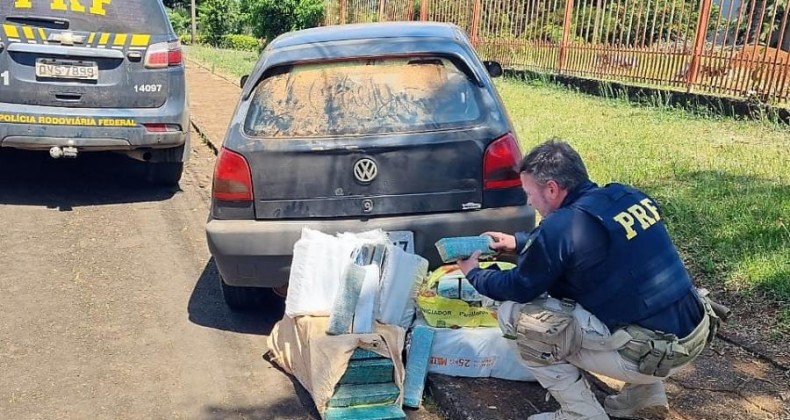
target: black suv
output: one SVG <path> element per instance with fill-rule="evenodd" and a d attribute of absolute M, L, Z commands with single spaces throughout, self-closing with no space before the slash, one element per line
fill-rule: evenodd
<path fill-rule="evenodd" d="M 117 151 L 146 162 L 147 177 L 154 183 L 177 184 L 189 153 L 189 120 L 184 69 L 181 48 L 161 1 L 143 0 L 75 0 L 67 1 L 33 0 L 8 0 L 0 3 L 0 147 L 49 151 L 53 157 L 75 157 L 83 151 Z"/>
<path fill-rule="evenodd" d="M 450 24 L 401 22 L 323 27 L 286 34 L 274 40 L 263 53 L 249 78 L 244 78 L 242 95 L 216 163 L 211 211 L 207 227 L 208 244 L 220 272 L 225 300 L 232 307 L 244 307 L 258 299 L 261 288 L 280 288 L 287 284 L 293 247 L 304 226 L 330 233 L 380 228 L 391 233 L 392 240 L 428 259 L 433 267 L 441 264 L 434 243 L 442 237 L 480 234 L 484 230 L 506 231 L 529 230 L 535 225 L 535 211 L 526 205 L 516 166 L 521 157 L 515 133 L 490 77 L 502 74 L 498 63 L 480 61 L 463 31 Z"/>

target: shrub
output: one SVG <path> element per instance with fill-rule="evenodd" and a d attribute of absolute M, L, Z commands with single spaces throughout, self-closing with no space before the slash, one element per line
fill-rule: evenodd
<path fill-rule="evenodd" d="M 179 39 L 182 45 L 188 45 L 192 44 L 192 38 L 190 33 L 185 33 L 187 34 L 183 34 L 179 35 Z M 206 42 L 204 38 L 201 34 L 196 34 L 194 44 L 205 44 Z"/>
<path fill-rule="evenodd" d="M 248 35 L 234 34 L 224 35 L 221 40 L 219 47 L 237 50 L 258 52 L 260 44 L 257 38 Z"/>

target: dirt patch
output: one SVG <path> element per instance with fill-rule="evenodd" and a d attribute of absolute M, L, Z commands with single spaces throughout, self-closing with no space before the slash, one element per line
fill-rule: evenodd
<path fill-rule="evenodd" d="M 189 97 L 191 120 L 199 126 L 201 131 L 210 138 L 215 147 L 221 146 L 223 140 L 240 95 L 241 89 L 220 76 L 213 74 L 199 67 L 191 61 L 187 61 L 187 79 L 189 90 Z M 193 137 L 193 142 L 198 140 L 198 137 Z"/>
<path fill-rule="evenodd" d="M 790 350 L 787 345 L 790 340 L 790 333 L 785 326 L 780 325 L 782 311 L 787 309 L 785 305 L 759 293 L 752 293 L 746 294 L 729 291 L 720 288 L 711 292 L 715 300 L 728 306 L 732 311 L 732 315 L 728 321 L 722 324 L 720 331 L 721 337 L 747 349 L 760 356 L 772 360 L 779 367 L 790 371 Z"/>

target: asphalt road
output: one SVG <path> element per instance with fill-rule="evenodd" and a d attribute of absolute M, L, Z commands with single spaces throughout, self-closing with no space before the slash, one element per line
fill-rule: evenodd
<path fill-rule="evenodd" d="M 291 419 L 318 418 L 308 394 L 295 382 L 261 358 L 266 349 L 266 335 L 282 313 L 282 306 L 246 315 L 232 314 L 223 304 L 216 271 L 206 247 L 204 229 L 214 155 L 193 136 L 194 153 L 179 189 L 155 188 L 139 183 L 139 166 L 119 155 L 84 155 L 74 160 L 52 160 L 48 154 L 0 150 L 0 357 L 0 419 L 226 419 Z"/>

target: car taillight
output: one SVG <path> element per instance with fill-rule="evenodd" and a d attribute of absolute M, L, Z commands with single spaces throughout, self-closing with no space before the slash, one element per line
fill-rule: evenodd
<path fill-rule="evenodd" d="M 521 185 L 517 167 L 522 155 L 515 138 L 510 132 L 492 142 L 485 151 L 483 166 L 484 189 L 500 189 L 516 187 Z"/>
<path fill-rule="evenodd" d="M 215 167 L 212 192 L 213 198 L 220 201 L 251 201 L 253 198 L 252 191 L 251 170 L 246 160 L 242 155 L 222 147 L 218 155 L 217 162 Z"/>
<path fill-rule="evenodd" d="M 174 132 L 181 131 L 181 126 L 174 124 L 150 123 L 145 123 L 141 125 L 143 125 L 145 129 L 149 132 L 155 133 Z"/>
<path fill-rule="evenodd" d="M 164 68 L 170 66 L 174 66 L 181 65 L 183 60 L 181 46 L 179 41 L 172 41 L 153 44 L 149 46 L 146 52 L 144 62 L 145 68 Z"/>

